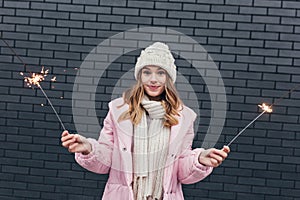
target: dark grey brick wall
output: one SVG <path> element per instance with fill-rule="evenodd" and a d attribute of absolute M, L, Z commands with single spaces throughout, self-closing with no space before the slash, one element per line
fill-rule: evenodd
<path fill-rule="evenodd" d="M 43 86 L 69 131 L 76 131 L 72 114 L 72 92 L 76 70 L 89 52 L 101 42 L 113 35 L 128 29 L 147 26 L 167 27 L 181 32 L 193 38 L 202 45 L 217 64 L 225 84 L 227 95 L 227 113 L 225 126 L 216 147 L 220 148 L 259 113 L 256 105 L 264 101 L 271 102 L 279 98 L 300 82 L 300 2 L 293 0 L 160 0 L 154 1 L 112 0 L 36 0 L 28 1 L 0 0 L 0 27 L 1 35 L 16 51 L 28 65 L 24 67 L 1 40 L 0 43 L 0 199 L 100 199 L 107 177 L 89 172 L 77 165 L 73 156 L 60 146 L 60 135 L 62 130 L 53 112 L 40 91 L 26 88 L 19 71 L 39 71 L 41 64 L 50 69 L 51 75 L 57 76 L 57 82 L 43 81 Z M 189 200 L 204 199 L 210 200 L 241 199 L 291 200 L 300 198 L 300 131 L 300 94 L 299 89 L 289 94 L 274 107 L 274 114 L 264 115 L 231 146 L 232 152 L 227 160 L 206 179 L 196 184 L 184 185 L 185 198 Z M 97 89 L 97 115 L 101 124 L 107 110 L 107 103 L 110 99 L 111 91 L 119 77 L 133 67 L 137 51 L 118 58 L 105 72 Z M 188 79 L 201 98 L 201 112 L 200 125 L 194 145 L 200 145 L 210 121 L 210 101 L 205 83 L 184 60 L 178 59 L 177 64 L 179 69 Z M 80 112 L 88 114 L 84 107 Z M 86 97 L 82 94 L 82 104 Z M 87 78 L 86 83 L 93 81 Z"/>

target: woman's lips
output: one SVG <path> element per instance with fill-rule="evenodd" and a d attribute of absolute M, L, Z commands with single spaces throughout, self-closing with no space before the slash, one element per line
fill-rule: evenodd
<path fill-rule="evenodd" d="M 160 86 L 148 86 L 149 89 L 153 91 L 157 90 Z"/>

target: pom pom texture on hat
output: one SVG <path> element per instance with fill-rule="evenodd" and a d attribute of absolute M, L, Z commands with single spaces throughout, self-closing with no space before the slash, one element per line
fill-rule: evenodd
<path fill-rule="evenodd" d="M 156 42 L 144 49 L 141 53 L 137 60 L 135 67 L 135 78 L 137 79 L 138 74 L 141 69 L 146 66 L 149 65 L 159 66 L 160 67 L 167 71 L 173 82 L 177 81 L 176 80 L 176 71 L 175 60 L 172 55 L 170 51 L 168 46 L 165 44 L 160 42 Z"/>

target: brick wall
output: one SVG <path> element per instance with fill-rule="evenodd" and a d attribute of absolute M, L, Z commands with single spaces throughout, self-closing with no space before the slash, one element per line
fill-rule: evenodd
<path fill-rule="evenodd" d="M 288 0 L 168 0 L 153 1 L 91 0 L 40 0 L 24 1 L 0 0 L 0 30 L 3 39 L 9 43 L 26 63 L 26 68 L 0 40 L 0 171 L 0 199 L 100 199 L 107 177 L 89 172 L 77 165 L 73 156 L 60 146 L 60 136 L 62 129 L 49 105 L 40 90 L 27 88 L 19 71 L 39 71 L 42 65 L 49 69 L 52 76 L 58 77 L 56 82 L 44 81 L 42 85 L 69 131 L 76 131 L 72 110 L 72 92 L 76 74 L 86 56 L 99 44 L 115 34 L 138 27 L 166 27 L 180 32 L 194 39 L 202 46 L 217 65 L 225 85 L 227 100 L 227 115 L 222 134 L 215 146 L 219 148 L 228 141 L 251 120 L 258 114 L 257 103 L 275 101 L 300 82 L 300 2 Z M 300 94 L 299 89 L 286 96 L 275 105 L 273 113 L 264 115 L 231 146 L 232 152 L 227 160 L 206 179 L 196 184 L 184 185 L 185 198 L 189 200 L 204 199 L 211 200 L 222 199 L 242 199 L 291 200 L 300 198 L 300 156 L 299 128 Z M 112 91 L 117 81 L 124 73 L 133 68 L 138 51 L 133 51 L 120 57 L 109 66 L 101 78 L 97 89 L 96 100 L 97 116 L 101 125 L 107 111 L 107 103 L 111 98 Z M 210 101 L 205 81 L 194 69 L 182 59 L 178 58 L 177 63 L 179 70 L 191 84 L 200 100 L 200 124 L 194 146 L 200 145 L 208 128 L 211 117 L 210 110 Z M 80 111 L 82 115 L 90 115 L 84 106 Z M 82 124 L 82 129 L 89 131 L 97 130 Z M 90 81 L 88 74 L 84 83 L 88 85 Z M 82 94 L 82 104 L 87 97 Z"/>

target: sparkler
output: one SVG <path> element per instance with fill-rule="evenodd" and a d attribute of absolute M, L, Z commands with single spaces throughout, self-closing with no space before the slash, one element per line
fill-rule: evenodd
<path fill-rule="evenodd" d="M 53 110 L 63 129 L 66 130 L 66 129 L 62 121 L 54 107 L 52 103 L 45 92 L 40 84 L 40 82 L 42 82 L 48 74 L 49 70 L 45 70 L 43 66 L 42 69 L 40 73 L 33 73 L 32 72 L 31 77 L 24 77 L 24 80 L 27 84 L 27 86 L 31 87 L 34 85 L 36 85 L 40 89 L 47 100 L 49 104 Z M 10 47 L 8 43 L 0 36 L 0 38 L 5 44 L 19 60 L 23 65 L 25 68 L 27 65 L 21 58 L 14 50 L 12 47 Z M 54 77 L 50 80 L 52 81 L 56 81 L 56 77 Z M 20 72 L 20 75 L 24 76 L 24 72 Z M 41 106 L 44 106 L 44 104 L 41 104 Z"/>
<path fill-rule="evenodd" d="M 27 86 L 32 87 L 34 85 L 36 85 L 40 89 L 47 100 L 49 104 L 53 110 L 63 129 L 66 130 L 66 129 L 62 121 L 54 107 L 52 103 L 45 92 L 40 84 L 45 78 L 47 75 L 49 71 L 50 70 L 44 70 L 44 67 L 42 67 L 41 73 L 32 73 L 31 77 L 24 77 L 24 80 L 27 84 Z M 56 81 L 56 77 L 54 77 L 50 80 L 52 81 Z M 19 73 L 22 75 L 24 75 L 24 73 L 22 72 Z"/>
<path fill-rule="evenodd" d="M 259 118 L 265 113 L 268 112 L 266 113 L 271 113 L 273 111 L 271 107 L 272 107 L 272 105 L 268 106 L 268 105 L 264 103 L 261 105 L 257 105 L 264 111 L 262 112 L 256 117 L 247 125 L 230 141 L 227 145 L 228 146 L 230 146 L 244 131 L 251 125 Z"/>
<path fill-rule="evenodd" d="M 284 98 L 300 87 L 300 84 L 299 84 L 295 86 L 286 93 L 283 95 L 272 104 L 268 106 L 268 105 L 264 103 L 261 105 L 257 105 L 264 111 L 261 113 L 255 118 L 244 128 L 226 145 L 229 146 L 244 132 L 244 131 L 260 117 L 265 113 L 268 112 L 266 113 L 270 113 L 274 110 L 272 110 L 272 106 L 283 100 L 283 98 Z"/>

